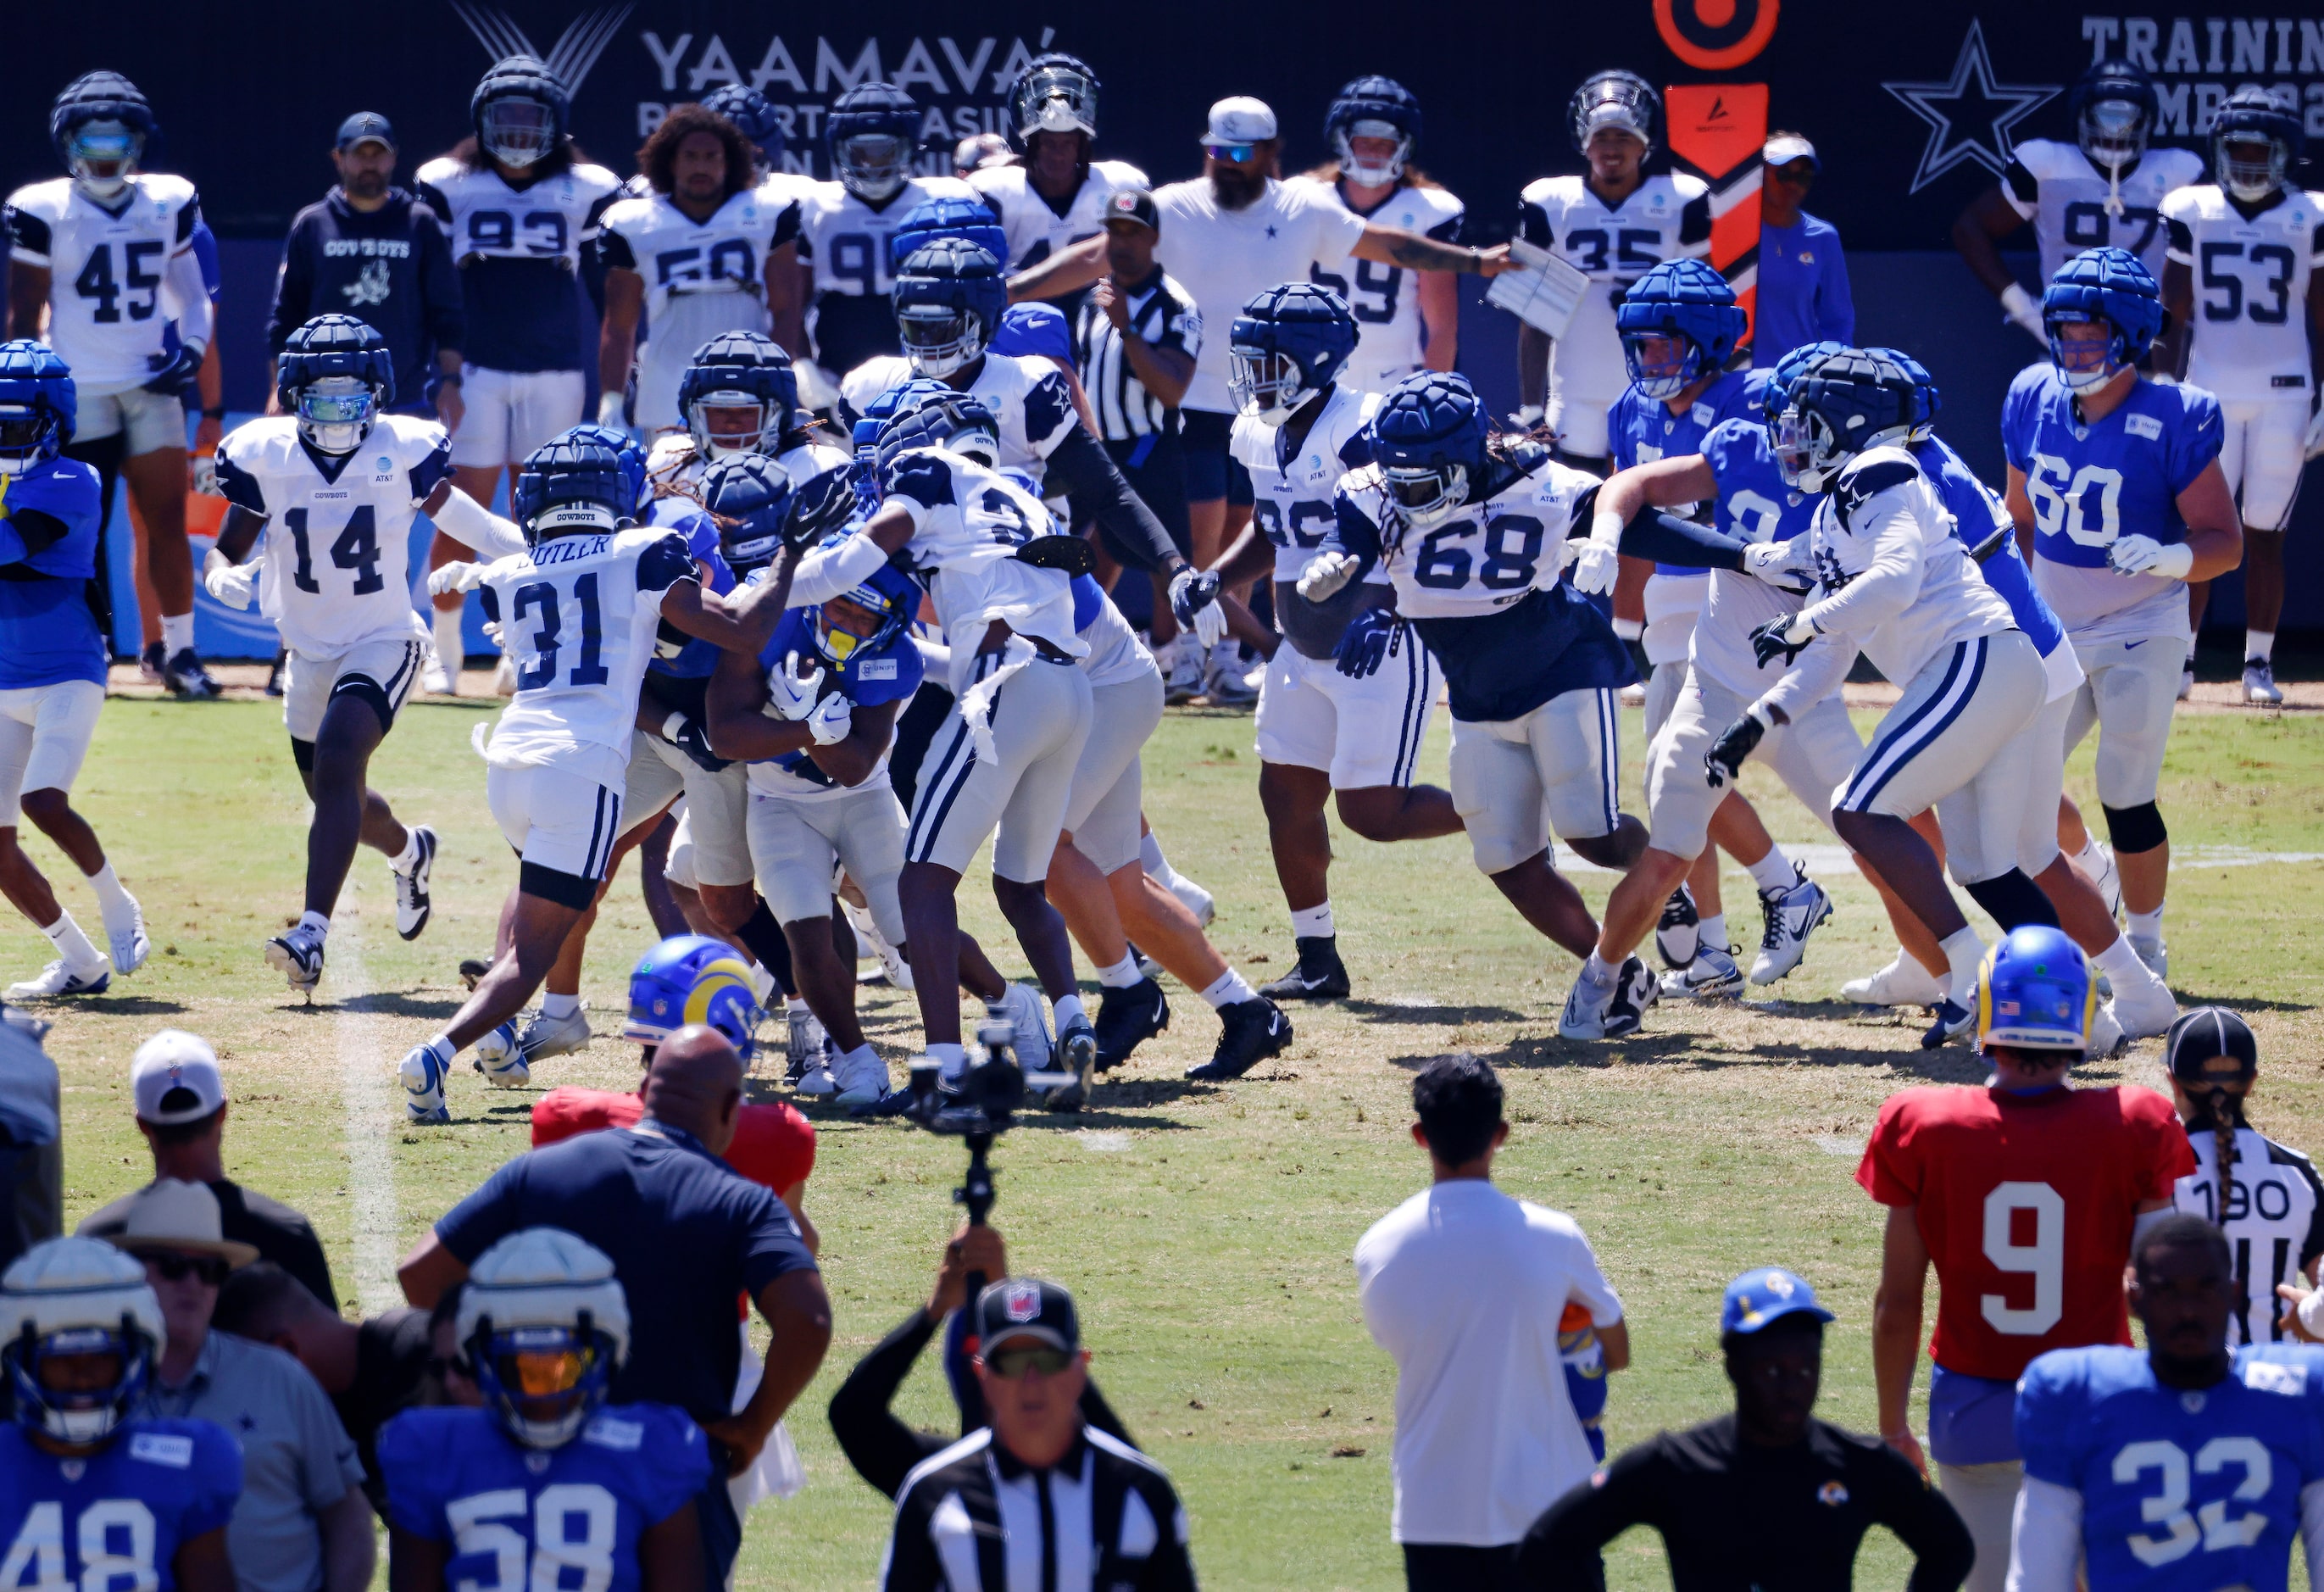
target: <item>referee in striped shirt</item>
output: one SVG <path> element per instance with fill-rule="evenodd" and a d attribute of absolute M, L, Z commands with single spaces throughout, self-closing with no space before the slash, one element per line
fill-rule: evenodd
<path fill-rule="evenodd" d="M 974 1308 L 978 1348 L 973 1363 L 991 1424 L 922 1462 L 902 1484 L 881 1587 L 890 1592 L 1194 1592 L 1185 1517 L 1166 1473 L 1133 1448 L 1084 1423 L 1078 1401 L 1088 1374 L 1074 1301 L 1063 1288 L 1037 1279 L 1010 1277 L 984 1288 Z"/>
<path fill-rule="evenodd" d="M 1125 189 L 1110 195 L 1103 208 L 1109 273 L 1098 281 L 1081 309 L 1074 334 L 1075 362 L 1096 417 L 1100 440 L 1137 495 L 1150 507 L 1183 555 L 1193 556 L 1185 467 L 1179 435 L 1179 404 L 1193 377 L 1202 337 L 1202 318 L 1193 297 L 1156 262 L 1159 216 L 1150 192 Z M 1200 658 L 1178 659 L 1177 631 L 1167 603 L 1167 577 L 1149 571 L 1155 580 L 1152 637 L 1167 681 L 1174 673 L 1189 674 L 1199 690 Z M 1151 558 L 1128 556 L 1101 526 L 1100 542 L 1115 564 L 1145 567 Z"/>

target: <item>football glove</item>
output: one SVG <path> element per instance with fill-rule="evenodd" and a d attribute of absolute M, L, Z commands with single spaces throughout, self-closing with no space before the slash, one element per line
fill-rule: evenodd
<path fill-rule="evenodd" d="M 1193 616 L 1192 632 L 1200 646 L 1206 652 L 1226 638 L 1229 627 L 1228 616 L 1222 604 L 1215 599 L 1196 611 Z"/>
<path fill-rule="evenodd" d="M 218 602 L 237 609 L 249 609 L 254 601 L 259 564 L 256 560 L 245 564 L 234 564 L 214 546 L 205 557 L 203 582 L 206 590 Z"/>
<path fill-rule="evenodd" d="M 767 682 L 770 699 L 767 708 L 775 717 L 793 721 L 806 718 L 816 707 L 824 680 L 824 670 L 817 665 L 802 671 L 800 656 L 795 652 L 787 655 L 782 663 L 770 672 Z"/>
<path fill-rule="evenodd" d="M 1176 574 L 1169 584 L 1168 596 L 1174 618 L 1182 629 L 1192 628 L 1198 611 L 1215 604 L 1221 583 L 1219 576 L 1213 571 L 1196 572 L 1190 568 L 1183 568 Z"/>
<path fill-rule="evenodd" d="M 2049 347 L 2049 338 L 2039 302 L 2020 284 L 2013 282 L 1999 294 L 1999 302 L 2006 319 L 2034 338 L 2046 350 Z"/>
<path fill-rule="evenodd" d="M 1356 574 L 1360 561 L 1351 554 L 1325 551 L 1317 554 L 1305 566 L 1296 582 L 1297 595 L 1312 603 L 1322 603 L 1335 596 Z"/>
<path fill-rule="evenodd" d="M 818 701 L 807 717 L 806 721 L 816 745 L 829 745 L 845 738 L 852 730 L 852 706 L 844 695 L 835 692 Z"/>
<path fill-rule="evenodd" d="M 2145 574 L 2163 578 L 2184 580 L 2192 569 L 2193 555 L 2191 547 L 2186 544 L 2166 545 L 2141 533 L 2119 537 L 2108 549 L 2108 561 L 2113 569 L 2125 574 Z"/>
<path fill-rule="evenodd" d="M 600 426 L 617 430 L 626 431 L 628 428 L 624 412 L 625 395 L 617 390 L 601 393 L 596 422 Z"/>
<path fill-rule="evenodd" d="M 1741 554 L 1743 570 L 1769 584 L 1793 589 L 1799 588 L 1798 572 L 1793 561 L 1801 548 L 1801 539 L 1784 541 L 1754 542 L 1745 546 Z"/>
<path fill-rule="evenodd" d="M 1756 702 L 1724 730 L 1704 757 L 1710 788 L 1718 789 L 1738 779 L 1741 765 L 1772 726 L 1766 709 Z"/>
<path fill-rule="evenodd" d="M 1780 655 L 1787 667 L 1820 632 L 1803 614 L 1772 620 L 1750 633 L 1750 639 L 1758 665 L 1764 668 Z"/>
<path fill-rule="evenodd" d="M 169 396 L 179 396 L 194 386 L 202 363 L 204 349 L 200 344 L 182 344 L 170 355 L 154 354 L 147 356 L 151 374 L 143 385 L 144 391 Z"/>
<path fill-rule="evenodd" d="M 484 564 L 454 560 L 432 570 L 428 578 L 428 589 L 432 596 L 442 596 L 470 591 L 483 585 L 485 568 Z"/>
<path fill-rule="evenodd" d="M 1573 539 L 1568 541 L 1573 588 L 1583 595 L 1603 595 L 1613 591 L 1619 570 L 1619 556 L 1615 549 L 1592 540 Z"/>
<path fill-rule="evenodd" d="M 711 750 L 705 725 L 682 712 L 673 711 L 663 723 L 661 737 L 677 747 L 705 771 L 716 773 L 730 766 L 729 761 L 719 757 Z"/>
<path fill-rule="evenodd" d="M 2303 460 L 2311 460 L 2324 454 L 2324 409 L 2320 409 L 2312 419 L 2303 438 Z"/>
<path fill-rule="evenodd" d="M 1334 651 L 1337 671 L 1351 679 L 1367 679 L 1398 648 L 1402 621 L 1389 609 L 1377 607 L 1365 610 L 1351 620 Z"/>

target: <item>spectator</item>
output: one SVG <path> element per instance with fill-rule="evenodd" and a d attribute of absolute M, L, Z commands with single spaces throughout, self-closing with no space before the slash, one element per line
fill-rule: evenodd
<path fill-rule="evenodd" d="M 1074 1584 L 1138 1592 L 1194 1592 L 1186 1516 L 1165 1472 L 1130 1445 L 1087 1422 L 1083 1409 L 1089 1355 L 1081 1346 L 1074 1302 L 1064 1288 L 1033 1278 L 1005 1278 L 984 1288 L 973 1310 L 980 1350 L 972 1363 L 991 1424 L 943 1450 L 945 1458 L 914 1468 L 901 1488 L 881 1583 L 882 1592 L 999 1592 L 1025 1586 L 1063 1587 L 1070 1566 L 1080 1568 Z"/>
<path fill-rule="evenodd" d="M 1600 1550 L 1631 1525 L 1651 1524 L 1662 1534 L 1674 1592 L 1742 1586 L 1782 1586 L 1801 1592 L 1847 1592 L 1861 1538 L 1876 1523 L 1892 1531 L 1916 1558 L 1909 1592 L 1952 1592 L 1968 1575 L 1975 1550 L 1954 1509 L 1877 1437 L 1860 1436 L 1812 1418 L 1820 1386 L 1823 1325 L 1832 1319 L 1803 1279 L 1770 1267 L 1744 1273 L 1727 1287 L 1721 1309 L 1720 1344 L 1735 1398 L 1735 1412 L 1679 1433 L 1665 1431 L 1618 1457 L 1603 1476 L 1577 1485 L 1546 1512 L 1526 1536 L 1517 1584 L 1539 1591 L 1599 1592 L 1604 1586 Z"/>
<path fill-rule="evenodd" d="M 742 1178 L 717 1159 L 733 1144 L 742 1100 L 742 1062 L 731 1042 L 710 1029 L 689 1025 L 659 1045 L 643 1089 L 644 1115 L 634 1127 L 583 1134 L 511 1161 L 446 1217 L 402 1263 L 399 1276 L 412 1304 L 430 1308 L 488 1247 L 517 1229 L 542 1226 L 564 1228 L 604 1250 L 628 1295 L 655 1302 L 637 1317 L 631 1351 L 612 1383 L 613 1402 L 665 1402 L 683 1409 L 709 1434 L 717 1465 L 697 1504 L 708 1587 L 722 1587 L 740 1545 L 741 1527 L 725 1480 L 750 1468 L 785 1410 L 814 1374 L 830 1341 L 830 1303 L 798 1226 L 771 1192 Z M 761 1382 L 744 1410 L 730 1413 L 742 1361 L 733 1305 L 738 1291 L 748 1291 L 772 1329 Z"/>
<path fill-rule="evenodd" d="M 1587 1307 L 1609 1373 L 1627 1366 L 1630 1353 L 1620 1300 L 1603 1276 L 1582 1231 L 1569 1216 L 1501 1194 L 1490 1182 L 1492 1157 L 1508 1138 L 1500 1083 L 1487 1062 L 1462 1054 L 1437 1058 L 1415 1078 L 1415 1141 L 1429 1152 L 1434 1183 L 1372 1226 L 1354 1251 L 1361 1303 L 1370 1334 L 1398 1363 L 1392 1537 L 1402 1545 L 1409 1588 L 1472 1591 L 1514 1586 L 1518 1544 L 1545 1507 L 1591 1474 L 1594 1455 L 1570 1395 L 1560 1350 L 1560 1323 L 1569 1301 Z"/>
<path fill-rule="evenodd" d="M 435 1353 L 429 1312 L 408 1307 L 392 1309 L 358 1324 L 332 1312 L 292 1275 L 272 1263 L 262 1262 L 237 1270 L 221 1289 L 213 1324 L 217 1329 L 281 1349 L 299 1360 L 324 1390 L 358 1452 L 364 1472 L 363 1487 L 374 1509 L 384 1519 L 386 1499 L 374 1452 L 377 1430 L 399 1411 L 424 1402 Z"/>
<path fill-rule="evenodd" d="M 214 1421 L 235 1437 L 243 1453 L 244 1487 L 226 1532 L 238 1592 L 365 1592 L 374 1570 L 374 1547 L 369 1506 L 360 1489 L 364 1472 L 354 1446 L 316 1380 L 286 1353 L 211 1328 L 220 1289 L 229 1273 L 257 1258 L 253 1246 L 223 1237 L 219 1202 L 203 1184 L 163 1178 L 134 1196 L 111 1243 L 143 1261 L 167 1331 L 142 1411 L 145 1415 Z"/>
<path fill-rule="evenodd" d="M 140 1047 L 132 1060 L 132 1082 L 136 1118 L 152 1152 L 154 1178 L 205 1183 L 217 1202 L 225 1238 L 252 1247 L 256 1257 L 281 1265 L 336 1313 L 338 1304 L 324 1251 L 303 1214 L 227 1179 L 223 1171 L 222 1141 L 228 1104 L 217 1056 L 208 1041 L 183 1031 L 163 1030 Z M 138 1194 L 133 1192 L 84 1218 L 75 1230 L 82 1236 L 106 1238 L 118 1235 Z"/>
<path fill-rule="evenodd" d="M 1801 208 L 1821 168 L 1812 144 L 1800 134 L 1778 131 L 1765 143 L 1758 276 L 1752 344 L 1754 367 L 1768 368 L 1794 349 L 1824 339 L 1854 344 L 1855 315 L 1839 230 Z"/>

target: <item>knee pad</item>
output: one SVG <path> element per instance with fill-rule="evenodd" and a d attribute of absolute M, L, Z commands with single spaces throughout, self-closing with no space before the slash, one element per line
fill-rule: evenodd
<path fill-rule="evenodd" d="M 315 765 L 316 745 L 314 742 L 292 737 L 290 742 L 294 764 L 301 773 L 311 775 Z"/>
<path fill-rule="evenodd" d="M 2156 802 L 2151 801 L 2129 808 L 2103 807 L 2112 846 L 2117 854 L 2138 854 L 2154 849 L 2168 842 L 2167 828 Z"/>
<path fill-rule="evenodd" d="M 1969 893 L 2006 932 L 2032 923 L 2058 929 L 2061 925 L 2054 908 L 2038 884 L 2020 869 L 2013 868 L 1997 877 L 1964 885 Z"/>

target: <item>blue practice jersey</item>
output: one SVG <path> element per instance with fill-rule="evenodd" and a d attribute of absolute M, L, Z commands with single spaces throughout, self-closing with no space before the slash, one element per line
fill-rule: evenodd
<path fill-rule="evenodd" d="M 182 1544 L 226 1526 L 243 1489 L 241 1450 L 223 1428 L 203 1420 L 152 1419 L 125 1422 L 102 1451 L 68 1460 L 38 1449 L 20 1424 L 0 1425 L 0 1587 L 60 1592 L 175 1592 L 174 1561 Z"/>
<path fill-rule="evenodd" d="M 652 504 L 646 522 L 659 527 L 666 527 L 684 539 L 697 565 L 708 570 L 708 589 L 722 597 L 732 591 L 736 583 L 731 566 L 724 560 L 719 530 L 709 515 L 681 498 L 661 498 Z M 690 636 L 664 620 L 659 624 L 653 658 L 648 664 L 648 676 L 706 683 L 715 670 L 720 649 L 713 643 Z"/>
<path fill-rule="evenodd" d="M 1674 412 L 1665 401 L 1646 396 L 1634 382 L 1609 412 L 1609 431 L 1611 459 L 1617 470 L 1665 458 L 1700 454 L 1708 433 L 1726 421 L 1764 421 L 1765 372 L 1734 371 L 1718 375 L 1687 408 Z M 1657 563 L 1657 573 L 1683 578 L 1701 578 L 1701 569 Z M 1680 505 L 1670 511 L 1689 518 L 1703 519 L 1704 504 Z"/>
<path fill-rule="evenodd" d="M 1724 536 L 1752 542 L 1790 541 L 1810 529 L 1821 495 L 1805 493 L 1784 482 L 1776 463 L 1770 435 L 1762 419 L 1737 416 L 1721 421 L 1705 433 L 1697 449 L 1712 471 L 1716 486 L 1712 526 Z"/>
<path fill-rule="evenodd" d="M 2046 661 L 2066 642 L 2062 625 L 2037 590 L 2017 547 L 2014 528 L 2006 506 L 1945 442 L 1933 435 L 1909 447 L 1955 520 L 1955 533 L 1974 551 L 2000 532 L 1999 545 L 1978 564 L 1985 579 L 2009 606 L 2015 621 Z"/>
<path fill-rule="evenodd" d="M 2235 1352 L 2229 1377 L 2200 1392 L 2163 1387 L 2142 1349 L 2108 1346 L 2053 1350 L 2031 1362 L 2018 1386 L 2015 1422 L 2027 1476 L 2080 1492 L 2090 1592 L 2212 1592 L 2225 1587 L 2284 1592 L 2291 1544 L 2300 1531 L 2301 1490 L 2324 1479 L 2324 1349 L 2287 1344 L 2246 1347 Z"/>
<path fill-rule="evenodd" d="M 448 1587 L 534 1587 L 542 1592 L 637 1592 L 641 1585 L 638 1540 L 644 1530 L 667 1519 L 701 1492 L 712 1475 L 707 1441 L 700 1428 L 676 1407 L 643 1403 L 604 1407 L 571 1441 L 555 1449 L 527 1449 L 514 1441 L 488 1411 L 475 1408 L 426 1407 L 404 1411 L 381 1429 L 376 1449 L 391 1525 L 450 1549 L 444 1579 Z"/>
<path fill-rule="evenodd" d="M 81 679 L 103 685 L 106 677 L 106 652 L 89 597 L 88 582 L 96 575 L 100 506 L 98 473 L 87 463 L 61 458 L 39 464 L 19 477 L 0 476 L 0 689 L 25 689 Z M 11 518 L 25 509 L 45 514 L 65 525 L 62 538 L 32 553 Z"/>
<path fill-rule="evenodd" d="M 2035 520 L 2034 566 L 2042 590 L 2070 634 L 2081 641 L 2133 640 L 2159 634 L 2183 634 L 2184 625 L 2158 628 L 2171 604 L 2186 605 L 2176 583 L 2117 572 L 2109 567 L 2110 546 L 2121 536 L 2138 534 L 2168 545 L 2184 541 L 2186 528 L 2176 500 L 2219 456 L 2224 434 L 2218 401 L 2201 388 L 2139 380 L 2126 398 L 2103 419 L 2089 424 L 2053 366 L 2045 362 L 2021 370 L 2004 402 L 2002 432 L 2006 460 L 2024 474 Z"/>
<path fill-rule="evenodd" d="M 816 651 L 812 616 L 807 607 L 787 608 L 759 658 L 762 671 L 772 672 L 796 653 L 804 666 L 819 666 L 825 671 L 825 695 L 841 694 L 854 707 L 868 708 L 911 699 L 924 679 L 925 667 L 908 625 L 875 648 L 856 648 L 843 663 L 834 666 Z M 788 774 L 823 789 L 836 788 L 836 783 L 803 748 L 770 760 Z M 865 584 L 899 596 L 916 611 L 920 595 L 917 583 L 892 566 L 884 567 Z"/>

